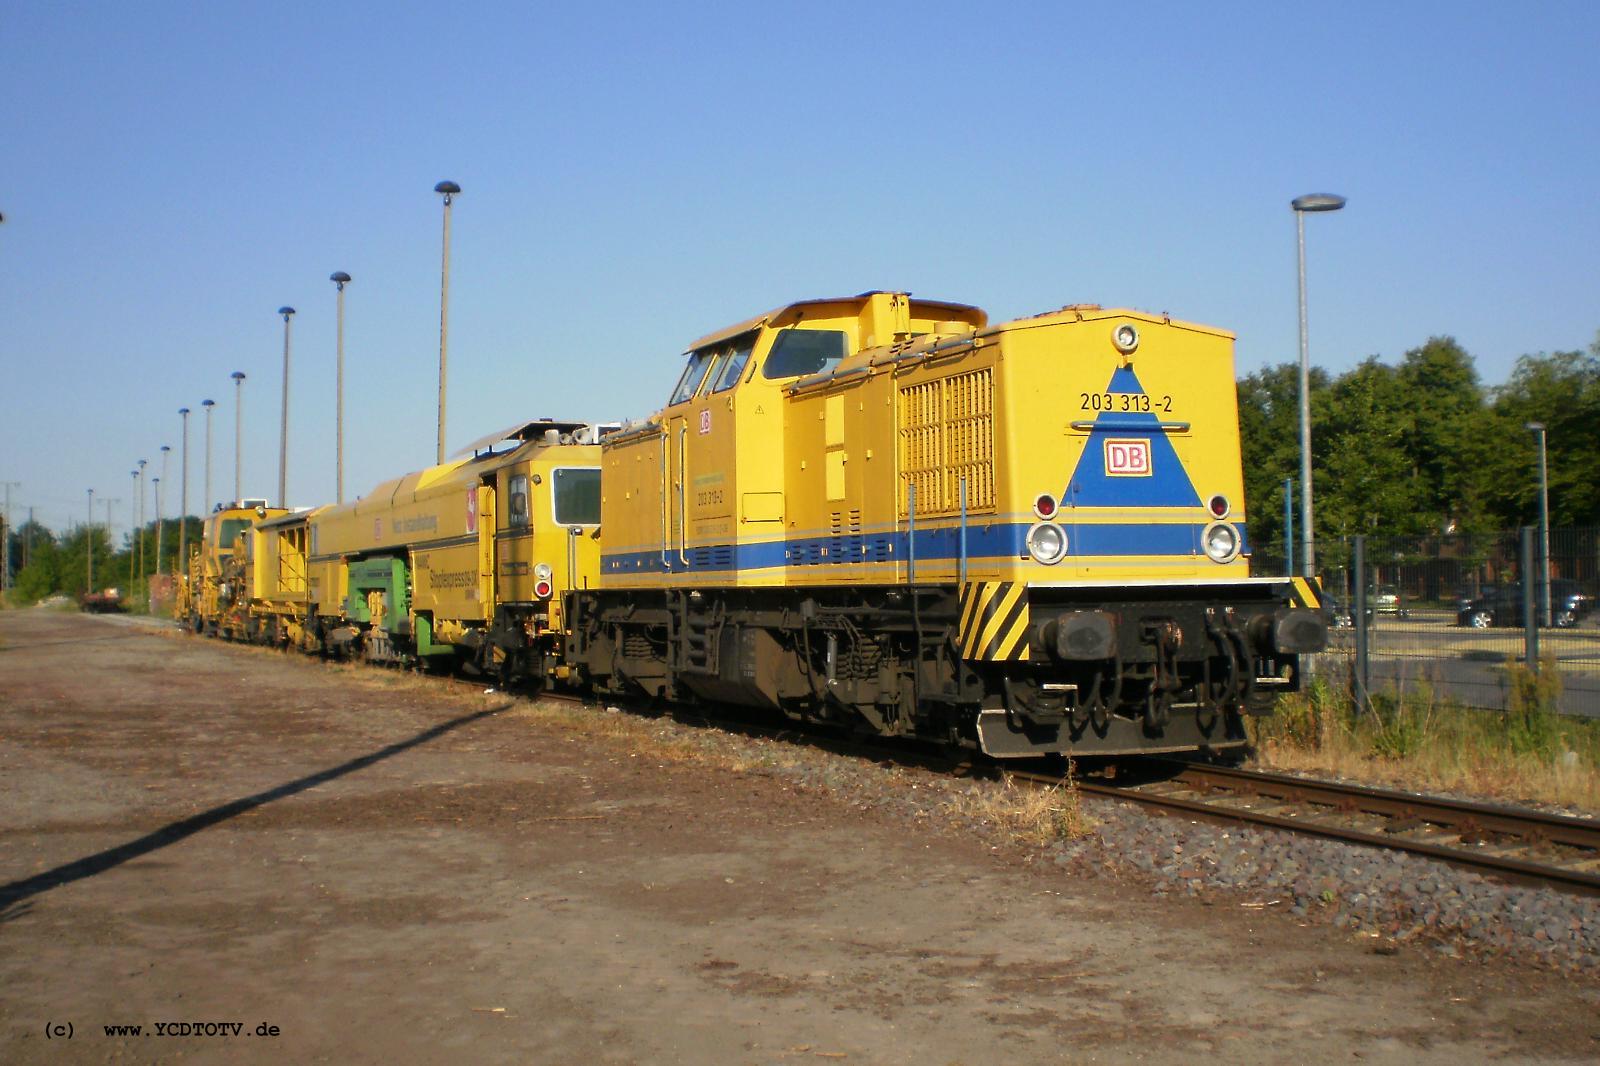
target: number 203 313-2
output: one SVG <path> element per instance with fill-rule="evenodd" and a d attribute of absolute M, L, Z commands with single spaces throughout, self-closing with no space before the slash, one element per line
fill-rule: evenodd
<path fill-rule="evenodd" d="M 1172 397 L 1168 395 L 1153 397 L 1140 393 L 1094 393 L 1084 392 L 1080 394 L 1082 410 L 1102 412 L 1155 412 L 1170 413 L 1172 408 Z"/>

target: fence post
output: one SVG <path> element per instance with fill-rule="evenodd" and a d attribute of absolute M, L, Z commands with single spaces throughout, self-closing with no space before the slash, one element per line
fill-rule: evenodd
<path fill-rule="evenodd" d="M 1522 526 L 1520 532 L 1519 559 L 1522 608 L 1525 633 L 1525 660 L 1529 668 L 1536 672 L 1539 668 L 1539 629 L 1536 607 L 1535 583 L 1537 579 L 1535 564 L 1535 544 L 1536 526 Z"/>
<path fill-rule="evenodd" d="M 1285 559 L 1285 576 L 1292 577 L 1296 574 L 1294 562 L 1293 487 L 1293 478 L 1284 480 L 1284 499 Z"/>
<path fill-rule="evenodd" d="M 1352 566 L 1355 589 L 1351 606 L 1355 637 L 1355 696 L 1358 707 L 1365 709 L 1368 703 L 1370 688 L 1369 659 L 1369 636 L 1367 620 L 1367 586 L 1365 552 L 1366 536 L 1357 534 L 1354 538 Z"/>

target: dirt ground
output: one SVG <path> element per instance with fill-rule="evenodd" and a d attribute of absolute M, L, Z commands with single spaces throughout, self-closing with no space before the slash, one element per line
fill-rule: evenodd
<path fill-rule="evenodd" d="M 757 774 L 709 777 L 702 766 L 658 761 L 616 737 L 532 716 L 526 706 L 491 697 L 54 611 L 0 612 L 0 1061 L 198 1061 L 936 1063 L 1103 1061 L 1593 1061 L 1600 1056 L 1600 989 L 1535 971 L 1411 952 L 1375 954 L 1370 943 L 1268 911 L 1155 898 L 1108 878 L 1079 883 L 1043 873 L 967 840 L 890 822 Z M 183 1024 L 227 1023 L 223 1032 L 185 1032 Z M 106 1036 L 111 1025 L 143 1026 L 141 1035 Z"/>

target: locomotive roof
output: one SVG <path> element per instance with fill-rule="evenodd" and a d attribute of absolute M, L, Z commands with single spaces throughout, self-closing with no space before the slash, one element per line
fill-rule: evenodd
<path fill-rule="evenodd" d="M 704 336 L 692 343 L 687 350 L 692 351 L 720 342 L 761 327 L 794 309 L 823 305 L 859 303 L 869 297 L 889 290 L 874 290 L 852 296 L 809 299 L 786 304 L 760 315 Z M 946 301 L 912 298 L 913 310 L 944 310 L 967 314 L 975 312 L 986 322 L 986 314 L 976 306 Z"/>

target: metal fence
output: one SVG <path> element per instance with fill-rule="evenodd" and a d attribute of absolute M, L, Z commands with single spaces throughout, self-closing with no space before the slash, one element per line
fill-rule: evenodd
<path fill-rule="evenodd" d="M 1595 611 L 1600 590 L 1600 528 L 1551 529 L 1546 552 L 1537 526 L 1509 532 L 1408 537 L 1366 536 L 1319 541 L 1313 546 L 1316 566 L 1335 625 L 1330 650 L 1313 667 L 1373 693 L 1399 693 L 1426 684 L 1434 695 L 1471 707 L 1507 709 L 1515 665 L 1560 672 L 1559 710 L 1568 714 L 1600 717 L 1600 612 Z M 1280 543 L 1253 554 L 1253 572 L 1260 576 L 1286 573 L 1286 558 Z"/>

